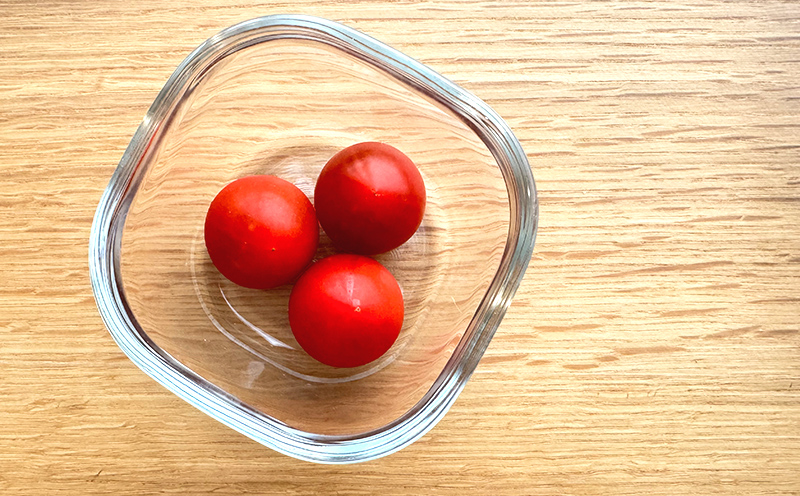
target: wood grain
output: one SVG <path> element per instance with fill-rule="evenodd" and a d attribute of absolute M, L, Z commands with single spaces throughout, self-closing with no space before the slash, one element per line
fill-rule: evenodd
<path fill-rule="evenodd" d="M 561 2 L 491 1 L 401 2 L 206 2 L 1 2 L 0 12 L 0 494 L 616 494 L 800 494 L 800 85 L 800 9 L 794 1 Z M 231 431 L 172 396 L 133 366 L 110 339 L 95 309 L 88 278 L 86 246 L 95 206 L 137 124 L 172 70 L 195 46 L 224 27 L 248 18 L 282 12 L 309 13 L 345 22 L 419 59 L 481 97 L 509 122 L 529 156 L 541 197 L 541 224 L 535 254 L 523 285 L 473 379 L 444 420 L 420 441 L 398 453 L 368 464 L 340 467 L 310 465 L 272 452 Z"/>

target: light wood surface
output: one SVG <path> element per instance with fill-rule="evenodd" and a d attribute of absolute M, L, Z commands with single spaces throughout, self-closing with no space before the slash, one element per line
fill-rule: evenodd
<path fill-rule="evenodd" d="M 340 2 L 331 0 L 254 3 L 211 0 L 200 2 L 0 2 L 0 494 L 442 494 L 528 495 L 800 494 L 800 7 L 796 1 L 688 2 Z M 138 370 L 113 343 L 94 306 L 87 270 L 87 245 L 94 208 L 141 117 L 177 64 L 203 40 L 237 21 L 274 13 L 309 13 L 345 22 L 415 57 L 481 97 L 509 122 L 528 154 L 541 196 L 541 223 L 534 258 L 516 298 L 476 373 L 446 418 L 419 442 L 387 458 L 352 467 L 310 465 L 275 453 L 226 428 L 175 397 Z"/>

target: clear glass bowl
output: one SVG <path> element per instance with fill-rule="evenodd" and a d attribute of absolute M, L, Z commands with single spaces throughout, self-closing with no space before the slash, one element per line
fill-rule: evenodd
<path fill-rule="evenodd" d="M 233 26 L 203 43 L 178 67 L 152 105 L 125 152 L 98 207 L 90 239 L 91 280 L 100 313 L 118 346 L 147 374 L 202 411 L 268 447 L 297 458 L 321 463 L 353 463 L 391 454 L 424 434 L 445 414 L 479 362 L 520 283 L 532 253 L 538 213 L 534 182 L 525 154 L 510 129 L 485 103 L 420 63 L 353 29 L 321 18 L 282 15 L 259 18 Z M 204 248 L 202 229 L 208 203 L 226 183 L 248 174 L 274 174 L 295 183 L 313 200 L 314 181 L 325 162 L 338 150 L 359 141 L 383 141 L 403 150 L 420 168 L 428 190 L 428 207 L 421 227 L 409 243 L 377 258 L 394 274 L 403 289 L 407 316 L 399 339 L 385 357 L 356 369 L 337 369 L 317 363 L 301 350 L 288 327 L 287 304 L 290 286 L 262 292 L 235 286 L 216 272 Z M 318 258 L 334 252 L 323 232 Z"/>

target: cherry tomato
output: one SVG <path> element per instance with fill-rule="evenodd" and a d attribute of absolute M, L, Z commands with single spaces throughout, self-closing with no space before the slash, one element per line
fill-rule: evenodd
<path fill-rule="evenodd" d="M 330 159 L 321 172 L 315 188 L 315 205 L 320 224 L 336 246 L 343 251 L 367 255 L 379 254 L 396 248 L 406 242 L 416 231 L 422 220 L 426 203 L 426 194 L 423 179 L 415 164 L 405 155 L 394 147 L 382 143 L 364 142 L 345 148 Z"/>
<path fill-rule="evenodd" d="M 298 279 L 291 293 L 289 303 L 289 320 L 292 331 L 300 346 L 313 358 L 325 364 L 335 367 L 354 367 L 366 364 L 382 356 L 392 345 L 398 337 L 404 319 L 404 305 L 401 290 L 393 275 L 382 265 L 373 259 L 354 254 L 338 254 L 323 259 L 315 263 Z"/>
<path fill-rule="evenodd" d="M 241 178 L 225 186 L 211 203 L 206 217 L 204 231 L 206 247 L 213 263 L 224 276 L 235 283 L 249 288 L 264 289 L 275 287 L 292 281 L 310 263 L 318 245 L 319 229 L 313 206 L 305 194 L 292 184 L 274 176 L 259 175 Z"/>

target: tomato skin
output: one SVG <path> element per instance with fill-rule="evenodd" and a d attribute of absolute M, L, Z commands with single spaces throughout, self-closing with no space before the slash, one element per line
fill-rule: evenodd
<path fill-rule="evenodd" d="M 404 154 L 390 145 L 374 142 L 364 142 L 345 148 L 331 158 L 320 173 L 315 189 L 315 207 L 322 228 L 340 250 L 365 255 L 373 255 L 389 251 L 403 244 L 415 233 L 423 218 L 426 202 L 425 186 L 421 175 L 415 164 Z"/>
<path fill-rule="evenodd" d="M 292 184 L 274 176 L 258 175 L 240 178 L 225 186 L 212 201 L 207 213 L 204 228 L 205 243 L 212 262 L 223 275 L 234 283 L 248 288 L 265 289 L 276 287 L 293 281 L 311 261 L 317 248 L 319 237 L 319 228 L 313 206 L 305 194 Z"/>
<path fill-rule="evenodd" d="M 393 345 L 401 330 L 404 316 L 403 296 L 399 286 L 393 275 L 377 261 L 363 256 L 350 254 L 339 254 L 330 256 L 315 263 L 301 276 L 294 286 L 289 301 L 289 320 L 292 331 L 300 346 L 313 358 L 329 366 L 345 368 L 364 365 L 380 357 Z"/>

